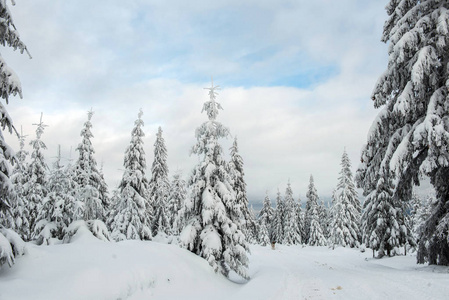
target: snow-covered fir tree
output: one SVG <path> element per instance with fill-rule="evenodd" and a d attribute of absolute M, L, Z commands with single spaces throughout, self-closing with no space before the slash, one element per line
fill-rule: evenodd
<path fill-rule="evenodd" d="M 115 225 L 113 225 L 114 219 L 116 215 L 117 215 L 119 211 L 119 207 L 121 200 L 120 189 L 119 191 L 118 185 L 116 188 L 112 190 L 112 194 L 110 198 L 110 204 L 106 220 L 106 225 L 111 231 L 111 236 L 114 240 L 116 239 L 114 235 L 114 229 Z"/>
<path fill-rule="evenodd" d="M 11 169 L 10 164 L 14 163 L 14 152 L 6 142 L 3 133 L 7 130 L 11 135 L 15 130 L 12 120 L 7 111 L 5 106 L 0 101 L 0 218 L 10 218 L 11 210 L 11 205 L 8 200 L 14 197 L 14 189 L 10 179 L 11 173 Z M 19 49 L 20 52 L 28 51 L 25 45 L 20 39 L 19 34 L 14 24 L 8 7 L 6 1 L 0 1 L 0 18 L 3 22 L 0 22 L 0 43 L 5 46 L 11 47 L 15 50 Z M 11 266 L 14 262 L 15 256 L 23 253 L 23 246 L 15 242 L 20 240 L 12 230 L 5 227 L 0 220 L 0 265 L 7 263 Z M 22 98 L 22 90 L 20 82 L 17 76 L 11 68 L 10 69 L 0 54 L 0 97 L 4 99 L 8 105 L 10 95 L 15 95 L 19 94 Z"/>
<path fill-rule="evenodd" d="M 332 206 L 330 214 L 331 215 L 329 243 L 331 247 L 340 246 L 359 247 L 359 240 L 361 236 L 360 231 L 360 203 L 357 197 L 357 193 L 353 179 L 351 169 L 351 164 L 346 151 L 343 152 L 341 163 L 341 170 L 337 186 L 333 193 Z"/>
<path fill-rule="evenodd" d="M 305 214 L 302 210 L 301 204 L 301 200 L 299 197 L 298 200 L 296 203 L 296 212 L 298 225 L 300 236 L 301 234 L 301 241 L 303 244 L 306 240 L 305 221 Z"/>
<path fill-rule="evenodd" d="M 143 138 L 145 135 L 142 128 L 144 125 L 142 118 L 143 113 L 141 109 L 134 127 L 131 132 L 131 141 L 125 152 L 124 159 L 124 165 L 125 169 L 117 192 L 113 201 L 110 227 L 112 232 L 112 236 L 115 240 L 136 239 L 145 240 L 152 239 L 150 213 L 152 212 L 152 208 L 149 204 L 148 200 L 149 196 L 149 184 L 145 174 L 146 170 L 146 162 Z"/>
<path fill-rule="evenodd" d="M 362 163 L 358 171 L 357 184 L 364 189 L 364 195 L 369 195 L 376 190 L 382 173 L 381 168 L 391 163 L 390 167 L 395 173 L 395 188 L 392 195 L 397 201 L 408 201 L 411 197 L 413 185 L 419 183 L 419 174 L 428 175 L 436 191 L 436 199 L 431 214 L 425 223 L 425 233 L 422 237 L 425 246 L 419 250 L 430 264 L 449 265 L 449 191 L 447 183 L 449 179 L 449 150 L 447 141 L 449 137 L 449 124 L 446 120 L 449 115 L 449 100 L 447 96 L 449 86 L 447 62 L 449 58 L 449 33 L 448 2 L 439 0 L 407 1 L 391 0 L 386 7 L 389 16 L 384 26 L 382 41 L 388 44 L 389 61 L 386 71 L 380 76 L 372 94 L 375 108 L 382 108 L 369 131 L 367 144 L 362 151 Z"/>
<path fill-rule="evenodd" d="M 50 244 L 51 238 L 63 239 L 66 229 L 71 222 L 70 216 L 72 215 L 71 208 L 75 200 L 73 191 L 71 190 L 72 186 L 65 168 L 61 163 L 61 151 L 59 146 L 56 160 L 48 177 L 47 184 L 48 192 L 39 211 L 35 230 L 36 238 L 39 244 Z"/>
<path fill-rule="evenodd" d="M 269 227 L 265 222 L 259 222 L 259 228 L 257 240 L 260 245 L 265 246 L 271 243 Z"/>
<path fill-rule="evenodd" d="M 248 202 L 246 190 L 246 183 L 244 179 L 243 159 L 239 153 L 238 148 L 237 138 L 235 137 L 232 147 L 230 149 L 230 155 L 231 157 L 227 167 L 230 175 L 233 188 L 236 194 L 237 202 L 239 202 L 242 210 L 243 215 L 242 224 L 242 229 L 249 242 L 255 243 L 257 239 L 257 225 L 255 219 L 251 217 L 251 215 L 248 206 Z"/>
<path fill-rule="evenodd" d="M 423 200 L 419 197 L 415 191 L 412 193 L 412 197 L 410 200 L 410 220 L 409 218 L 410 223 L 410 227 L 412 230 L 413 238 L 417 241 L 418 241 L 418 237 L 416 234 L 416 228 L 419 227 L 419 223 L 420 223 L 418 216 L 419 213 L 423 204 Z"/>
<path fill-rule="evenodd" d="M 31 161 L 27 169 L 28 180 L 24 187 L 24 192 L 27 208 L 30 214 L 28 222 L 30 226 L 29 230 L 30 236 L 24 236 L 24 239 L 29 240 L 33 239 L 37 233 L 35 229 L 37 224 L 39 211 L 42 209 L 44 199 L 47 195 L 48 191 L 47 186 L 47 173 L 49 169 L 45 161 L 43 150 L 47 149 L 46 145 L 41 139 L 44 129 L 48 126 L 43 123 L 41 113 L 40 122 L 32 125 L 37 125 L 36 132 L 36 138 L 30 141 L 33 150 L 31 156 Z"/>
<path fill-rule="evenodd" d="M 64 214 L 64 224 L 71 224 L 73 221 L 82 219 L 84 214 L 84 204 L 80 198 L 78 197 L 80 193 L 80 188 L 75 178 L 76 174 L 76 170 L 72 164 L 71 151 L 70 152 L 70 156 L 66 165 L 64 168 L 64 176 L 66 177 L 68 186 L 66 186 L 66 194 L 67 199 L 73 199 L 73 201 L 69 201 L 65 206 L 68 214 Z"/>
<path fill-rule="evenodd" d="M 170 219 L 168 209 L 168 194 L 170 189 L 168 175 L 169 172 L 167 162 L 167 151 L 164 138 L 162 136 L 162 130 L 159 126 L 154 145 L 154 158 L 151 170 L 152 174 L 149 185 L 150 187 L 150 203 L 152 204 L 154 215 L 152 226 L 152 231 L 154 236 L 159 233 L 170 234 L 171 228 Z"/>
<path fill-rule="evenodd" d="M 323 246 L 327 244 L 327 241 L 320 224 L 319 219 L 318 205 L 313 203 L 311 204 L 310 215 L 310 224 L 308 238 L 308 245 L 313 246 Z"/>
<path fill-rule="evenodd" d="M 313 176 L 311 174 L 309 182 L 308 191 L 306 194 L 307 201 L 306 203 L 305 218 L 304 223 L 305 221 L 306 242 L 309 243 L 310 232 L 311 222 L 314 215 L 319 213 L 318 206 L 319 197 L 317 191 L 315 187 Z M 319 223 L 319 215 L 317 215 L 316 219 Z M 321 229 L 321 233 L 323 233 L 322 228 Z"/>
<path fill-rule="evenodd" d="M 319 219 L 320 224 L 323 231 L 323 233 L 326 238 L 326 240 L 329 236 L 329 231 L 330 217 L 328 209 L 326 205 L 323 200 L 320 200 L 318 207 L 318 211 Z"/>
<path fill-rule="evenodd" d="M 436 197 L 435 197 L 434 193 L 431 192 L 424 198 L 419 197 L 416 193 L 413 193 L 412 198 L 412 208 L 410 213 L 412 218 L 411 225 L 414 239 L 419 243 L 425 221 L 430 215 L 430 209 Z"/>
<path fill-rule="evenodd" d="M 286 190 L 284 199 L 285 209 L 285 218 L 284 218 L 286 225 L 284 228 L 283 244 L 288 245 L 301 244 L 302 242 L 297 213 L 297 206 L 293 197 L 293 193 L 290 182 L 288 182 Z"/>
<path fill-rule="evenodd" d="M 83 181 L 84 185 L 80 187 L 79 193 L 79 197 L 84 204 L 83 219 L 86 220 L 100 220 L 104 218 L 105 213 L 97 186 L 92 185 L 95 184 L 89 180 L 92 175 L 92 169 L 89 168 L 89 163 L 85 163 L 86 169 L 87 171 L 84 175 Z"/>
<path fill-rule="evenodd" d="M 19 143 L 20 147 L 16 154 L 17 159 L 12 172 L 11 181 L 14 187 L 15 194 L 13 198 L 14 200 L 11 208 L 12 218 L 9 218 L 10 221 L 4 225 L 15 230 L 20 236 L 29 236 L 29 218 L 30 214 L 28 210 L 28 206 L 26 205 L 24 185 L 28 181 L 26 172 L 28 167 L 26 160 L 29 152 L 24 149 L 26 135 L 23 134 L 22 127 L 19 137 Z"/>
<path fill-rule="evenodd" d="M 278 190 L 276 200 L 276 207 L 274 217 L 272 224 L 272 241 L 278 243 L 282 243 L 284 239 L 285 208 L 285 204 L 280 192 L 278 188 Z"/>
<path fill-rule="evenodd" d="M 248 235 L 247 240 L 248 242 L 254 244 L 258 244 L 258 238 L 260 229 L 256 217 L 256 213 L 254 209 L 252 204 L 251 203 L 249 210 L 250 222 L 246 223 L 251 225 L 246 227 L 248 228 L 247 232 Z"/>
<path fill-rule="evenodd" d="M 103 210 L 104 212 L 102 217 L 103 218 L 101 219 L 106 221 L 109 213 L 110 207 L 110 201 L 108 186 L 104 177 L 103 168 L 103 161 L 100 166 L 99 173 L 99 184 L 98 186 L 99 198 L 102 203 Z"/>
<path fill-rule="evenodd" d="M 427 239 L 425 238 L 426 232 L 426 220 L 430 217 L 432 212 L 432 208 L 437 201 L 434 193 L 430 193 L 422 200 L 416 196 L 415 200 L 420 202 L 419 203 L 416 208 L 416 211 L 413 216 L 413 235 L 417 243 L 418 252 L 417 257 L 418 262 L 423 263 L 427 261 L 427 246 Z"/>
<path fill-rule="evenodd" d="M 216 100 L 218 86 L 214 86 L 213 81 L 209 93 L 210 100 L 204 103 L 203 110 L 207 113 L 209 120 L 202 124 L 196 131 L 197 142 L 191 152 L 200 156 L 200 161 L 193 171 L 189 181 L 189 187 L 190 193 L 183 205 L 182 212 L 185 216 L 187 223 L 183 229 L 180 236 L 181 243 L 184 247 L 206 259 L 216 272 L 220 272 L 227 277 L 230 268 L 242 277 L 247 278 L 248 256 L 249 248 L 240 226 L 242 216 L 240 204 L 236 198 L 223 156 L 223 151 L 218 139 L 229 136 L 229 130 L 216 120 L 221 105 Z"/>
<path fill-rule="evenodd" d="M 176 172 L 173 176 L 170 186 L 170 189 L 168 197 L 168 202 L 169 222 L 171 230 L 173 235 L 178 235 L 185 224 L 179 224 L 182 223 L 178 217 L 178 214 L 187 195 L 186 183 L 182 176 L 181 172 Z"/>
<path fill-rule="evenodd" d="M 271 205 L 271 201 L 267 192 L 263 202 L 263 206 L 258 216 L 259 228 L 260 228 L 258 238 L 260 244 L 265 245 L 273 241 L 272 232 L 272 225 L 275 213 L 274 209 Z"/>
<path fill-rule="evenodd" d="M 74 179 L 79 188 L 77 197 L 83 204 L 83 211 L 82 218 L 85 220 L 105 220 L 105 209 L 103 205 L 105 199 L 100 199 L 101 195 L 99 189 L 102 179 L 97 167 L 97 163 L 94 154 L 95 152 L 91 140 L 94 137 L 91 131 L 92 125 L 91 120 L 94 113 L 91 109 L 88 113 L 88 120 L 84 123 L 84 127 L 81 131 L 82 140 L 76 149 L 79 153 L 78 159 L 75 164 Z"/>
<path fill-rule="evenodd" d="M 391 256 L 399 253 L 399 247 L 400 247 L 411 241 L 411 230 L 406 226 L 405 219 L 405 210 L 402 202 L 398 201 L 393 195 L 394 187 L 393 181 L 394 175 L 386 165 L 382 170 L 376 189 L 367 196 L 364 203 L 364 209 L 362 217 L 362 230 L 363 242 L 374 251 L 378 251 L 378 258 L 386 255 Z"/>

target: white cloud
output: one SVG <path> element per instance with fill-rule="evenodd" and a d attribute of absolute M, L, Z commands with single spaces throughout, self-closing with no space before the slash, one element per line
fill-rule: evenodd
<path fill-rule="evenodd" d="M 8 108 L 17 126 L 23 123 L 26 134 L 33 135 L 35 129 L 30 125 L 38 121 L 40 112 L 44 111 L 44 122 L 50 125 L 42 136 L 48 147 L 46 158 L 55 157 L 57 144 L 62 144 L 66 154 L 81 141 L 80 132 L 91 106 L 95 112 L 92 122 L 97 161 L 104 161 L 104 172 L 112 189 L 121 177 L 123 155 L 139 108 L 144 110 L 148 169 L 153 159 L 153 145 L 158 125 L 162 126 L 168 149 L 170 170 L 183 169 L 186 176 L 198 158 L 189 156 L 189 149 L 194 143 L 194 129 L 207 118 L 199 113 L 208 94 L 203 90 L 212 74 L 223 88 L 219 98 L 225 110 L 218 117 L 238 137 L 241 153 L 245 161 L 248 191 L 253 200 L 262 200 L 266 189 L 274 196 L 277 187 L 284 191 L 286 182 L 290 177 L 295 193 L 304 199 L 310 173 L 314 175 L 319 194 L 329 195 L 336 184 L 342 152 L 345 146 L 356 169 L 361 149 L 375 112 L 369 100 L 374 83 L 386 65 L 386 46 L 379 42 L 385 16 L 382 1 L 225 1 L 96 1 L 56 2 L 47 0 L 19 1 L 12 11 L 17 27 L 33 56 L 32 60 L 7 50 L 2 53 L 21 78 L 24 92 L 24 100 L 12 101 Z M 231 143 L 230 139 L 223 144 L 226 153 Z"/>

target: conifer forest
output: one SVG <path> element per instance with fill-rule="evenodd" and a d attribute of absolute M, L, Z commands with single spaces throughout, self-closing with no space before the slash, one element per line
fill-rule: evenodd
<path fill-rule="evenodd" d="M 449 254 L 449 1 L 433 0 L 344 1 L 338 4 L 321 1 L 251 1 L 220 3 L 170 1 L 161 4 L 156 1 L 56 3 L 48 0 L 26 1 L 0 0 L 0 98 L 0 299 L 361 299 L 444 299 L 448 298 Z"/>

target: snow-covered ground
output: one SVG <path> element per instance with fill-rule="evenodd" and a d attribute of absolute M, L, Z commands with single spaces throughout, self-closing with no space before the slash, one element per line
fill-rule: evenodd
<path fill-rule="evenodd" d="M 46 299 L 115 299 L 263 299 L 448 299 L 449 291 L 449 267 L 416 265 L 414 256 L 406 256 L 380 259 L 371 259 L 371 250 L 363 253 L 353 249 L 340 248 L 333 250 L 323 247 L 277 246 L 276 251 L 268 247 L 252 246 L 250 258 L 250 281 L 244 282 L 236 276 L 231 276 L 231 281 L 213 272 L 206 261 L 177 246 L 155 242 L 127 241 L 116 243 L 102 242 L 86 233 L 78 236 L 74 243 L 48 246 L 27 245 L 27 255 L 16 260 L 16 264 L 11 268 L 4 266 L 0 269 L 0 299 Z"/>

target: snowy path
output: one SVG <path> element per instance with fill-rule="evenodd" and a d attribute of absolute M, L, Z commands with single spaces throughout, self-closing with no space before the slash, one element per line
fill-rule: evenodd
<path fill-rule="evenodd" d="M 414 257 L 403 257 L 385 258 L 381 260 L 370 258 L 371 252 L 363 253 L 353 249 L 341 249 L 331 250 L 325 247 L 288 247 L 280 245 L 275 251 L 257 246 L 253 247 L 252 262 L 253 281 L 264 281 L 254 284 L 258 286 L 270 286 L 276 291 L 274 295 L 262 294 L 257 299 L 363 299 L 446 299 L 449 292 L 449 268 L 445 267 L 416 265 Z M 277 280 L 272 279 L 277 276 Z"/>
<path fill-rule="evenodd" d="M 449 292 L 449 267 L 444 267 L 415 265 L 415 257 L 397 257 L 378 260 L 370 257 L 371 253 L 362 253 L 353 249 L 337 249 L 333 251 L 325 247 L 278 246 L 274 251 L 269 247 L 251 246 L 250 273 L 252 279 L 245 283 L 237 277 L 232 276 L 232 282 L 213 272 L 205 261 L 190 253 L 176 246 L 150 242 L 129 241 L 117 243 L 105 243 L 94 239 L 84 238 L 73 244 L 38 247 L 31 244 L 27 255 L 18 259 L 14 268 L 3 267 L 0 271 L 0 300 L 35 299 L 50 300 L 54 299 L 77 300 L 101 299 L 110 300 L 172 299 L 263 300 L 272 300 L 367 299 L 446 299 Z"/>

